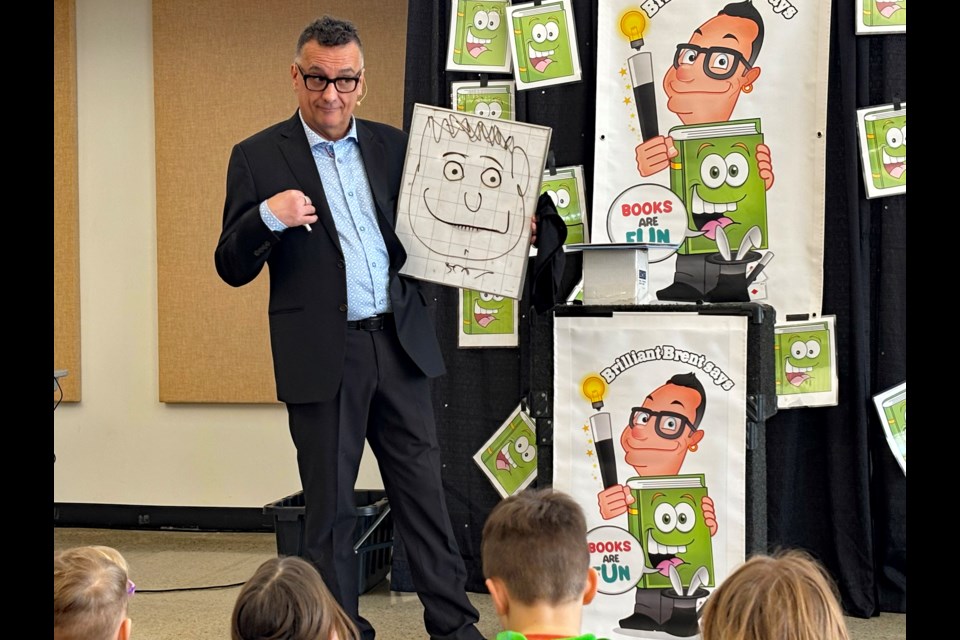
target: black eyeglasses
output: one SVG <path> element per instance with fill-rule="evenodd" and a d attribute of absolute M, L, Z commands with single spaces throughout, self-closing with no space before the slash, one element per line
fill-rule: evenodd
<path fill-rule="evenodd" d="M 689 427 L 691 431 L 696 431 L 697 427 L 692 424 L 687 417 L 677 413 L 667 411 L 657 412 L 641 407 L 632 407 L 630 421 L 630 426 L 649 426 L 652 420 L 656 434 L 666 439 L 676 439 L 680 437 L 685 428 Z"/>
<path fill-rule="evenodd" d="M 324 92 L 331 82 L 339 93 L 350 93 L 356 90 L 363 70 L 355 77 L 345 77 L 329 78 L 319 75 L 309 75 L 305 73 L 301 67 L 297 64 L 298 69 L 308 90 L 318 92 Z"/>
<path fill-rule="evenodd" d="M 720 80 L 730 78 L 742 63 L 745 72 L 753 67 L 739 51 L 724 47 L 714 47 L 704 48 L 688 43 L 678 44 L 673 64 L 674 68 L 679 68 L 681 64 L 693 64 L 698 56 L 703 54 L 703 70 L 709 77 Z"/>

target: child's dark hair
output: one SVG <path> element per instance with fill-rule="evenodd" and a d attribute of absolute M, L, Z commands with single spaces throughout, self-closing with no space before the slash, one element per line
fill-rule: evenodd
<path fill-rule="evenodd" d="M 295 556 L 271 558 L 263 563 L 241 589 L 232 614 L 231 640 L 258 640 L 266 638 L 282 638 L 286 640 L 327 640 L 335 631 L 339 640 L 354 640 L 360 637 L 354 624 L 333 597 L 315 567 L 307 561 Z"/>

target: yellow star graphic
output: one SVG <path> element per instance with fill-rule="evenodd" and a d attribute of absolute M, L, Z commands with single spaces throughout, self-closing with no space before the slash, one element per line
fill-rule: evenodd
<path fill-rule="evenodd" d="M 636 116 L 636 114 L 632 112 L 629 115 L 630 118 L 635 118 Z"/>
<path fill-rule="evenodd" d="M 627 70 L 624 68 L 620 68 L 619 73 L 621 76 L 625 76 L 627 74 Z"/>
<path fill-rule="evenodd" d="M 629 97 L 625 97 L 623 101 L 625 105 L 626 104 L 630 104 L 631 102 L 631 98 Z"/>
<path fill-rule="evenodd" d="M 589 431 L 589 426 L 585 424 L 582 428 L 582 429 L 585 433 Z"/>
<path fill-rule="evenodd" d="M 592 457 L 594 454 L 592 450 L 587 450 L 586 454 L 588 457 Z"/>

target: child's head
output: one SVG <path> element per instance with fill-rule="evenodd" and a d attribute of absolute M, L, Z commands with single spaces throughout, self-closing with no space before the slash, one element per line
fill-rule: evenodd
<path fill-rule="evenodd" d="M 54 553 L 54 640 L 107 640 L 124 639 L 129 638 L 131 623 L 127 615 L 128 600 L 134 585 L 129 579 L 127 563 L 121 554 L 113 548 L 104 546 L 82 546 Z"/>
<path fill-rule="evenodd" d="M 489 588 L 491 581 L 499 581 L 507 590 L 512 600 L 527 605 L 538 603 L 557 605 L 571 603 L 589 603 L 596 591 L 596 573 L 589 566 L 585 516 L 580 506 L 569 495 L 549 489 L 525 491 L 502 500 L 490 513 L 483 530 L 481 547 L 483 571 Z"/>
<path fill-rule="evenodd" d="M 233 640 L 258 640 L 264 638 L 283 638 L 287 640 L 353 640 L 359 636 L 354 624 L 336 601 L 313 565 L 297 556 L 271 558 L 263 563 L 243 586 L 237 598 L 232 616 L 231 635 Z"/>
<path fill-rule="evenodd" d="M 760 555 L 752 557 L 726 578 L 707 600 L 703 610 L 701 626 L 703 640 L 764 640 L 770 638 L 788 638 L 792 640 L 848 640 L 849 636 L 833 582 L 822 566 L 806 553 L 794 550 L 771 556 Z"/>

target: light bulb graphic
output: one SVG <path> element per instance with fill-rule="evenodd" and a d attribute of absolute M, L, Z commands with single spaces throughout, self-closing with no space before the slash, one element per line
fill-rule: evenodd
<path fill-rule="evenodd" d="M 643 46 L 643 34 L 647 24 L 644 14 L 636 10 L 629 10 L 621 18 L 619 27 L 621 31 L 631 42 L 631 47 L 638 50 Z"/>
<path fill-rule="evenodd" d="M 589 376 L 582 382 L 582 393 L 591 401 L 593 408 L 598 410 L 604 407 L 603 396 L 606 390 L 606 384 L 600 377 L 594 376 Z"/>

